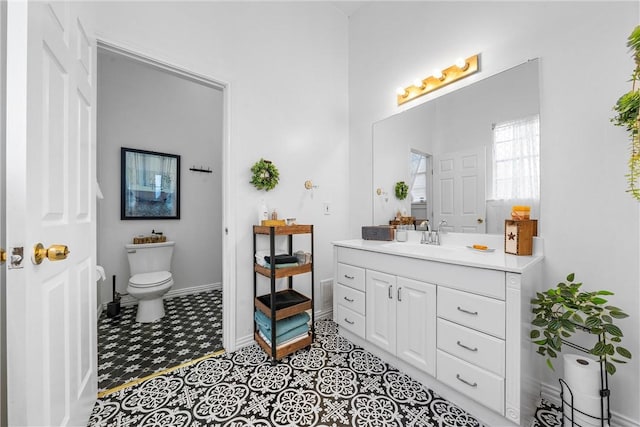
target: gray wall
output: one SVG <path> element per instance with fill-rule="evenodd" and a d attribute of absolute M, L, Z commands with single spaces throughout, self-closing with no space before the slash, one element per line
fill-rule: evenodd
<path fill-rule="evenodd" d="M 97 177 L 105 199 L 98 200 L 98 264 L 105 268 L 107 280 L 100 285 L 103 303 L 111 300 L 111 277 L 116 274 L 118 292 L 126 292 L 129 270 L 124 245 L 132 241 L 133 236 L 150 233 L 153 229 L 163 232 L 168 239 L 176 242 L 172 265 L 175 284 L 171 292 L 222 282 L 222 137 L 223 97 L 221 91 L 119 55 L 100 49 L 98 57 L 97 153 Z M 120 220 L 120 147 L 132 148 L 181 155 L 180 200 L 181 216 L 180 220 Z M 191 166 L 211 168 L 213 173 L 197 173 L 189 170 Z"/>

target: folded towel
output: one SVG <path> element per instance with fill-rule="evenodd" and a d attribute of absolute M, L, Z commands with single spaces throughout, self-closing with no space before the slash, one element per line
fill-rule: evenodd
<path fill-rule="evenodd" d="M 309 328 L 306 323 L 276 337 L 276 347 L 282 344 L 285 342 L 304 335 L 308 334 Z M 271 345 L 271 332 L 267 333 L 261 328 L 258 329 L 262 337 L 268 345 Z"/>
<path fill-rule="evenodd" d="M 282 342 L 275 347 L 278 349 L 303 339 L 307 337 L 308 335 L 308 331 L 292 338 Z M 257 331 L 261 337 L 267 344 L 267 345 L 271 346 L 270 338 L 266 337 L 261 331 Z"/>
<path fill-rule="evenodd" d="M 284 264 L 276 264 L 275 267 L 277 269 L 293 267 L 297 267 L 300 265 L 297 263 L 288 263 Z M 264 268 L 271 269 L 271 265 L 265 261 L 261 261 L 256 263 Z"/>
<path fill-rule="evenodd" d="M 265 256 L 270 256 L 270 251 L 268 250 L 257 250 L 255 254 L 256 258 L 264 259 Z M 280 249 L 276 249 L 276 253 L 275 251 L 276 256 L 281 255 L 287 255 L 289 254 L 285 251 Z"/>
<path fill-rule="evenodd" d="M 308 313 L 304 312 L 276 321 L 276 333 L 280 336 L 302 325 L 306 325 L 310 319 Z M 271 321 L 261 310 L 256 310 L 255 313 L 254 318 L 260 329 L 264 331 L 266 336 L 271 336 Z"/>
<path fill-rule="evenodd" d="M 287 254 L 281 255 L 276 255 L 274 256 L 274 260 L 276 265 L 281 264 L 298 263 L 298 259 L 296 256 L 292 256 Z M 266 262 L 272 264 L 271 257 L 269 256 L 265 256 L 264 258 Z"/>

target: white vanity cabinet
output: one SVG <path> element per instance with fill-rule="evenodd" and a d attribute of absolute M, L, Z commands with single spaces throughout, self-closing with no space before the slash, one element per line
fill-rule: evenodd
<path fill-rule="evenodd" d="M 542 256 L 520 257 L 500 253 L 488 254 L 475 254 L 465 248 L 425 248 L 423 255 L 414 246 L 395 243 L 349 240 L 334 243 L 334 272 L 336 281 L 334 311 L 340 334 L 424 383 L 437 393 L 468 410 L 488 425 L 527 425 L 534 415 L 540 387 L 535 351 L 529 338 L 530 320 L 530 300 L 535 294 L 540 276 Z"/>
<path fill-rule="evenodd" d="M 464 394 L 500 413 L 504 413 L 504 396 L 505 348 L 504 341 L 506 329 L 505 316 L 505 304 L 503 300 L 476 295 L 471 293 L 442 287 L 438 293 L 438 301 L 437 378 Z"/>
<path fill-rule="evenodd" d="M 435 375 L 436 311 L 436 286 L 431 284 L 367 269 L 366 278 L 366 340 L 397 357 L 431 375 Z"/>
<path fill-rule="evenodd" d="M 340 326 L 348 330 L 361 338 L 365 338 L 365 269 L 342 263 L 337 263 L 335 275 L 336 281 L 336 288 L 334 292 L 334 319 Z"/>

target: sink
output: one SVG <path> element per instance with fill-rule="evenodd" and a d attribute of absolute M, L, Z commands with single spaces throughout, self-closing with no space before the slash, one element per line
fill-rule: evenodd
<path fill-rule="evenodd" d="M 455 246 L 437 245 L 422 244 L 413 242 L 391 242 L 380 245 L 385 248 L 399 253 L 423 255 L 441 255 L 453 251 L 459 251 L 461 248 Z"/>

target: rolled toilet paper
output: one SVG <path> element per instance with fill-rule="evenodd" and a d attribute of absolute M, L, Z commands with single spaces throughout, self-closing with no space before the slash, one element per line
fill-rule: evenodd
<path fill-rule="evenodd" d="M 96 266 L 96 267 L 99 278 L 102 281 L 106 280 L 106 276 L 105 271 L 103 267 L 99 265 Z"/>
<path fill-rule="evenodd" d="M 585 355 L 571 354 L 563 354 L 564 368 L 564 379 L 571 391 L 575 395 L 591 396 L 600 397 L 601 382 L 600 373 L 600 366 L 599 361 Z"/>
<path fill-rule="evenodd" d="M 564 403 L 563 407 L 564 421 L 563 426 L 568 427 L 572 426 L 571 420 L 574 421 L 573 426 L 592 427 L 602 427 L 601 418 L 606 418 L 608 413 L 607 403 L 606 399 L 602 400 L 602 409 L 601 406 L 601 400 L 600 396 L 588 396 L 578 393 L 573 393 L 573 402 L 572 396 L 563 383 L 563 397 Z M 574 410 L 572 413 L 572 402 Z M 605 426 L 608 425 L 605 421 Z"/>

